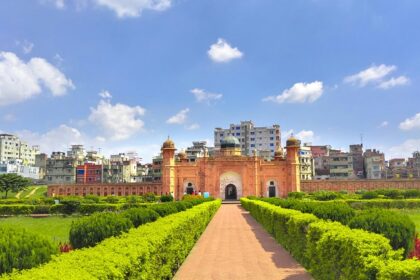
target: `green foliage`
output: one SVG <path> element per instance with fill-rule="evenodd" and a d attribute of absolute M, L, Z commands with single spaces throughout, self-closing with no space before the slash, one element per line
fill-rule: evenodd
<path fill-rule="evenodd" d="M 146 224 L 130 231 L 117 238 L 109 238 L 94 247 L 75 251 L 68 254 L 63 254 L 43 266 L 20 272 L 14 272 L 3 279 L 20 279 L 25 280 L 40 279 L 59 280 L 82 279 L 171 279 L 209 222 L 220 205 L 220 200 L 211 202 L 206 203 L 183 212 L 159 219 L 155 222 Z"/>
<path fill-rule="evenodd" d="M 410 260 L 398 261 L 389 261 L 384 264 L 381 269 L 378 275 L 377 280 L 392 280 L 397 279 L 412 280 L 416 280 L 420 279 L 420 261 L 411 259 Z"/>
<path fill-rule="evenodd" d="M 79 198 L 75 199 L 76 198 L 66 198 L 64 199 L 63 199 L 59 202 L 63 205 L 62 209 L 62 213 L 65 214 L 70 215 L 76 212 L 78 212 L 80 207 L 81 203 Z"/>
<path fill-rule="evenodd" d="M 84 198 L 85 202 L 90 203 L 99 203 L 100 201 L 100 197 L 96 195 L 86 195 Z"/>
<path fill-rule="evenodd" d="M 100 242 L 106 238 L 119 235 L 123 232 L 127 232 L 133 226 L 132 222 L 128 219 L 122 216 L 115 213 L 94 213 L 93 215 L 79 219 L 73 222 L 70 229 L 70 233 L 69 237 L 72 247 L 77 249 L 80 248 L 93 246 Z"/>
<path fill-rule="evenodd" d="M 119 202 L 119 198 L 114 196 L 108 196 L 103 200 L 106 201 L 107 203 L 114 204 Z"/>
<path fill-rule="evenodd" d="M 348 225 L 352 228 L 358 228 L 381 234 L 389 239 L 392 247 L 395 249 L 403 248 L 405 252 L 405 257 L 409 254 L 413 247 L 413 243 L 415 236 L 415 226 L 408 216 L 398 213 L 398 212 L 380 209 L 372 209 L 360 212 L 357 216 L 352 219 Z"/>
<path fill-rule="evenodd" d="M 133 223 L 134 227 L 137 227 L 141 225 L 146 223 L 155 221 L 159 218 L 159 214 L 151 209 L 145 208 L 132 208 L 123 212 L 122 215 L 127 218 Z"/>
<path fill-rule="evenodd" d="M 143 198 L 145 202 L 154 202 L 156 201 L 156 197 L 154 193 L 148 193 L 144 195 Z"/>
<path fill-rule="evenodd" d="M 409 209 L 420 208 L 420 199 L 380 199 L 362 200 L 351 199 L 344 201 L 348 204 L 353 208 L 356 209 L 361 210 L 373 208 L 390 208 L 405 209 L 403 208 Z"/>
<path fill-rule="evenodd" d="M 173 195 L 163 195 L 160 197 L 160 201 L 163 202 L 171 202 L 175 199 L 171 196 Z"/>
<path fill-rule="evenodd" d="M 288 198 L 297 199 L 301 199 L 305 197 L 306 195 L 306 193 L 302 192 L 289 192 L 288 194 Z"/>
<path fill-rule="evenodd" d="M 38 235 L 30 233 L 24 229 L 11 227 L 2 225 L 0 228 L 0 274 L 7 272 L 10 272 L 14 269 L 24 269 L 31 268 L 40 264 L 47 262 L 51 259 L 51 255 L 57 252 L 57 251 L 50 242 Z"/>
<path fill-rule="evenodd" d="M 5 197 L 6 199 L 9 191 L 15 192 L 18 192 L 26 189 L 32 182 L 30 179 L 22 177 L 22 176 L 12 173 L 8 173 L 4 174 L 0 174 L 0 191 L 5 193 Z"/>
<path fill-rule="evenodd" d="M 174 203 L 163 203 L 161 204 L 154 204 L 149 206 L 148 208 L 153 210 L 157 212 L 161 217 L 164 217 L 171 214 L 179 212 L 178 211 L 178 210 Z"/>
<path fill-rule="evenodd" d="M 15 204 L 17 205 L 10 204 L 6 204 L 8 205 L 0 205 L 0 215 L 3 216 L 25 215 L 31 214 L 34 210 L 36 207 L 33 205 Z"/>
<path fill-rule="evenodd" d="M 83 215 L 91 214 L 97 212 L 111 211 L 114 212 L 119 210 L 121 205 L 115 204 L 101 203 L 103 204 L 81 204 L 79 207 L 78 212 Z"/>
<path fill-rule="evenodd" d="M 309 270 L 315 279 L 331 280 L 342 279 L 370 279 L 395 280 L 418 279 L 419 264 L 415 262 L 399 261 L 402 256 L 402 250 L 394 251 L 387 238 L 377 234 L 358 229 L 352 229 L 337 222 L 323 221 L 310 214 L 304 214 L 296 210 L 286 209 L 261 201 L 242 198 L 241 202 L 244 208 L 248 210 L 255 219 L 262 224 L 267 231 L 302 264 Z M 387 268 L 389 264 L 397 266 L 401 264 L 406 270 L 398 269 L 394 272 Z"/>
<path fill-rule="evenodd" d="M 365 193 L 361 194 L 361 198 L 364 199 L 373 199 L 378 198 L 378 193 L 374 191 L 366 191 L 368 192 L 363 192 Z"/>
<path fill-rule="evenodd" d="M 323 201 L 334 200 L 341 197 L 341 196 L 339 193 L 331 191 L 324 191 L 320 190 L 322 191 L 318 191 L 311 194 L 315 200 Z"/>
<path fill-rule="evenodd" d="M 404 198 L 419 198 L 420 196 L 420 190 L 418 189 L 410 189 L 405 191 L 404 192 L 403 194 Z"/>

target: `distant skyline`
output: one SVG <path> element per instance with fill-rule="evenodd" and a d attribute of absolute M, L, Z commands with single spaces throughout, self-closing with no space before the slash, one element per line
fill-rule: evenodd
<path fill-rule="evenodd" d="M 418 15 L 420 2 L 412 0 L 390 1 L 322 0 L 272 1 L 250 0 L 241 1 L 143 0 L 6 0 L 1 3 L 0 16 L 0 132 L 16 134 L 32 145 L 39 144 L 42 152 L 65 151 L 72 144 L 84 144 L 86 148 L 100 149 L 107 154 L 135 151 L 147 162 L 159 152 L 161 143 L 170 135 L 179 149 L 189 147 L 195 140 L 206 140 L 213 144 L 214 127 L 227 127 L 242 120 L 252 120 L 256 126 L 280 125 L 283 138 L 293 132 L 305 142 L 348 150 L 348 145 L 360 143 L 362 134 L 364 147 L 380 149 L 388 157 L 409 157 L 413 151 L 420 150 L 420 19 Z"/>

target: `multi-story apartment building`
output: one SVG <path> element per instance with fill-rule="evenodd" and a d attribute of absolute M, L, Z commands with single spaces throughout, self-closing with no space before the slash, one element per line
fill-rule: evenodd
<path fill-rule="evenodd" d="M 137 173 L 137 161 L 134 159 L 130 159 L 125 153 L 121 153 L 117 155 L 111 155 L 110 160 L 103 164 L 103 178 L 104 182 L 109 183 L 128 183 L 136 181 Z"/>
<path fill-rule="evenodd" d="M 44 180 L 46 175 L 46 168 L 48 157 L 48 155 L 44 153 L 40 153 L 42 154 L 37 154 L 35 157 L 35 162 L 34 166 L 39 168 L 39 176 L 40 180 Z"/>
<path fill-rule="evenodd" d="M 352 179 L 356 178 L 356 176 L 354 172 L 353 163 L 353 158 L 351 154 L 350 153 L 338 152 L 331 152 L 330 150 L 330 155 L 328 158 L 328 165 L 331 179 Z"/>
<path fill-rule="evenodd" d="M 69 149 L 67 152 L 67 157 L 72 158 L 74 159 L 83 161 L 84 160 L 86 155 L 85 150 L 83 145 L 71 145 L 70 151 Z"/>
<path fill-rule="evenodd" d="M 410 173 L 410 177 L 415 178 L 420 178 L 420 151 L 414 151 L 411 158 L 408 158 L 407 164 L 407 168 L 408 168 Z"/>
<path fill-rule="evenodd" d="M 375 149 L 371 150 L 372 149 L 367 149 L 364 153 L 364 165 L 365 169 L 366 179 L 381 179 L 385 177 L 385 159 L 384 154 L 380 152 Z"/>
<path fill-rule="evenodd" d="M 98 165 L 99 164 L 89 163 L 85 163 L 82 165 L 78 165 L 76 168 L 76 183 L 79 184 L 89 184 L 102 183 L 102 171 L 103 167 L 102 164 Z"/>
<path fill-rule="evenodd" d="M 39 152 L 39 146 L 30 146 L 25 142 L 20 140 L 20 138 L 14 135 L 10 134 L 0 134 L 0 162 L 4 162 L 12 160 L 16 160 L 18 159 L 22 160 L 23 165 L 35 165 L 35 157 Z"/>
<path fill-rule="evenodd" d="M 363 144 L 354 144 L 349 146 L 349 152 L 352 156 L 353 162 L 353 166 L 354 174 L 359 178 L 364 178 L 364 167 L 363 148 Z"/>
<path fill-rule="evenodd" d="M 408 178 L 409 176 L 409 171 L 407 167 L 407 162 L 405 158 L 394 158 L 389 160 L 388 165 L 389 165 L 387 177 L 400 178 Z"/>
<path fill-rule="evenodd" d="M 255 127 L 252 121 L 241 121 L 241 124 L 231 124 L 229 128 L 225 129 L 221 128 L 216 128 L 214 131 L 214 144 L 216 149 L 220 149 L 222 140 L 229 136 L 233 136 L 237 138 L 241 145 L 241 150 L 242 154 L 251 156 L 254 150 L 257 150 L 259 155 L 263 157 L 274 157 L 274 153 L 281 145 L 281 139 L 280 126 L 276 124 L 270 127 Z"/>
<path fill-rule="evenodd" d="M 301 146 L 298 154 L 300 166 L 300 172 L 301 180 L 310 180 L 314 179 L 315 166 L 314 165 L 314 160 L 312 156 L 311 148 L 308 146 Z"/>
<path fill-rule="evenodd" d="M 0 162 L 0 174 L 14 173 L 23 177 L 35 180 L 39 180 L 39 168 L 37 167 L 32 166 L 24 165 L 22 160 L 18 159 L 14 159 L 16 160 L 12 160 Z"/>
<path fill-rule="evenodd" d="M 162 171 L 162 165 L 163 159 L 162 155 L 158 155 L 160 156 L 153 157 L 152 162 L 152 168 L 151 173 L 154 182 L 159 182 L 161 181 Z"/>
<path fill-rule="evenodd" d="M 313 159 L 314 159 L 315 179 L 328 179 L 330 174 L 329 169 L 328 163 L 328 159 L 331 149 L 331 145 L 313 146 L 311 145 L 310 147 Z"/>
<path fill-rule="evenodd" d="M 65 152 L 52 152 L 51 157 L 47 159 L 46 168 L 46 175 L 45 180 L 47 184 L 74 184 L 76 180 L 76 166 L 83 164 L 83 160 L 78 160 L 74 158 L 66 157 Z"/>

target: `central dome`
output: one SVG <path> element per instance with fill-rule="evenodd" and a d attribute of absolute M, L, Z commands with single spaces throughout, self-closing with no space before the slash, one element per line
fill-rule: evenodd
<path fill-rule="evenodd" d="M 239 141 L 236 137 L 232 136 L 228 136 L 222 140 L 221 141 L 221 147 L 222 149 L 229 148 L 240 148 L 241 146 L 241 145 Z"/>

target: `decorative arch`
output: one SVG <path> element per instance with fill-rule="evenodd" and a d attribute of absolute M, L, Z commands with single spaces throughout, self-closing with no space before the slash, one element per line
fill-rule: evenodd
<path fill-rule="evenodd" d="M 197 191 L 195 184 L 192 180 L 185 180 L 184 183 L 183 189 L 185 194 L 195 194 L 193 193 Z"/>
<path fill-rule="evenodd" d="M 279 188 L 277 180 L 272 179 L 268 179 L 266 183 L 266 196 L 269 197 L 279 197 Z"/>
<path fill-rule="evenodd" d="M 243 191 L 242 183 L 242 179 L 241 175 L 237 173 L 232 171 L 228 171 L 220 175 L 220 196 L 224 201 L 226 198 L 226 188 L 230 185 L 231 185 L 235 186 L 237 199 L 239 199 L 242 197 Z"/>

